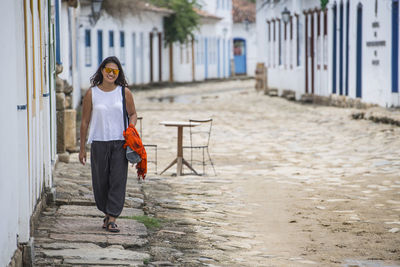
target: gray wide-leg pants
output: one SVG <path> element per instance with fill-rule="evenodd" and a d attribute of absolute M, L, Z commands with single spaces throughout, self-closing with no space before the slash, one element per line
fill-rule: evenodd
<path fill-rule="evenodd" d="M 125 141 L 119 140 L 114 141 L 93 141 L 91 145 L 91 165 L 93 189 L 96 205 L 99 210 L 113 217 L 118 217 L 121 213 L 124 205 L 127 179 L 128 163 L 126 159 L 126 151 L 123 147 Z"/>

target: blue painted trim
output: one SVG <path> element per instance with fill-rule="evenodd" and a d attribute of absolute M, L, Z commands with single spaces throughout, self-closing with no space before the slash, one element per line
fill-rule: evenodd
<path fill-rule="evenodd" d="M 219 79 L 221 77 L 220 62 L 221 58 L 220 60 L 220 40 L 221 42 L 220 38 L 218 38 L 217 43 L 217 67 L 218 75 Z"/>
<path fill-rule="evenodd" d="M 59 12 L 60 4 L 60 0 L 55 0 L 55 15 L 56 33 L 56 63 L 60 65 L 62 64 L 61 60 L 60 41 L 60 16 Z"/>
<path fill-rule="evenodd" d="M 114 33 L 113 31 L 109 31 L 109 47 L 114 47 Z"/>
<path fill-rule="evenodd" d="M 350 1 L 348 1 L 346 7 L 347 11 L 346 9 L 346 69 L 345 88 L 345 95 L 348 96 L 349 94 L 349 33 L 350 25 L 349 21 L 350 17 Z"/>
<path fill-rule="evenodd" d="M 225 39 L 223 39 L 222 48 L 223 46 L 223 52 L 222 50 L 223 54 L 223 73 L 222 77 L 225 77 L 226 73 L 226 53 L 225 48 L 226 50 L 225 43 Z"/>
<path fill-rule="evenodd" d="M 245 49 L 244 60 L 245 73 L 247 76 L 247 43 L 245 39 L 244 41 L 244 51 Z"/>
<path fill-rule="evenodd" d="M 343 41 L 343 29 L 344 21 L 343 14 L 344 16 L 343 2 L 341 1 L 339 9 L 340 18 L 339 23 L 339 68 L 339 95 L 343 95 L 343 56 L 344 52 Z"/>
<path fill-rule="evenodd" d="M 125 47 L 125 35 L 123 31 L 120 31 L 120 47 Z"/>
<path fill-rule="evenodd" d="M 278 23 L 279 27 L 278 26 L 279 30 L 278 41 L 279 59 L 279 65 L 282 65 L 282 49 L 281 45 L 282 47 L 281 36 L 281 22 L 279 19 Z"/>
<path fill-rule="evenodd" d="M 230 59 L 232 46 L 231 43 L 231 39 L 228 39 L 227 45 L 228 47 L 228 57 L 227 55 L 228 60 L 227 65 L 228 63 L 228 77 L 232 76 L 231 75 L 231 57 Z"/>
<path fill-rule="evenodd" d="M 205 45 L 204 59 L 205 75 L 205 79 L 209 78 L 208 77 L 208 38 L 206 38 L 208 37 L 204 38 L 204 47 Z"/>
<path fill-rule="evenodd" d="M 100 65 L 103 59 L 103 39 L 102 30 L 98 30 L 97 32 L 98 48 L 98 65 Z"/>
<path fill-rule="evenodd" d="M 332 89 L 332 93 L 335 94 L 336 94 L 336 88 L 337 84 L 336 78 L 337 72 L 336 67 L 337 69 L 337 34 L 336 30 L 337 26 L 337 9 L 336 2 L 333 7 L 333 60 L 332 65 L 333 63 L 332 70 L 332 83 L 333 81 Z"/>
<path fill-rule="evenodd" d="M 91 45 L 91 37 L 90 35 L 91 31 L 90 29 L 86 29 L 85 32 L 85 47 L 90 47 Z"/>
<path fill-rule="evenodd" d="M 392 90 L 390 90 L 394 93 L 398 93 L 399 89 L 399 0 L 393 0 L 392 5 Z"/>
<path fill-rule="evenodd" d="M 142 31 L 140 34 L 140 60 L 141 64 L 140 73 L 141 83 L 144 83 L 144 72 L 145 68 L 144 55 L 145 54 L 144 51 L 144 34 Z"/>
<path fill-rule="evenodd" d="M 356 57 L 357 62 L 356 71 L 356 97 L 362 98 L 362 20 L 363 8 L 361 3 L 360 3 L 357 8 L 357 32 Z"/>
<path fill-rule="evenodd" d="M 133 33 L 132 36 L 132 45 L 133 51 L 132 49 L 133 55 L 133 83 L 136 84 L 137 82 L 137 53 L 136 49 L 137 45 L 136 37 L 136 33 Z"/>
<path fill-rule="evenodd" d="M 300 66 L 301 62 L 300 49 L 300 26 L 299 17 L 297 17 L 297 25 L 296 23 L 297 31 L 296 41 L 297 43 L 297 66 Z"/>

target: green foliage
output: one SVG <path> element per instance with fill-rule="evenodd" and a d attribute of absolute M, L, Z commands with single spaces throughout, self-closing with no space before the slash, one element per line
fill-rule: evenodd
<path fill-rule="evenodd" d="M 324 9 L 325 9 L 329 1 L 330 0 L 321 0 L 321 8 Z"/>
<path fill-rule="evenodd" d="M 141 216 L 122 216 L 119 218 L 132 219 L 142 223 L 149 229 L 156 229 L 161 227 L 161 223 L 160 220 L 156 219 L 156 218 L 143 215 Z"/>
<path fill-rule="evenodd" d="M 193 31 L 197 29 L 199 21 L 199 15 L 195 12 L 194 8 L 198 7 L 196 0 L 151 0 L 153 4 L 158 6 L 167 8 L 175 12 L 164 19 L 165 44 L 171 44 L 175 42 L 178 42 L 182 44 L 192 39 L 194 35 Z"/>

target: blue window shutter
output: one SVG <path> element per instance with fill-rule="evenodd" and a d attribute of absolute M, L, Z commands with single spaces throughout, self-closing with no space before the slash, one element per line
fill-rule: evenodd
<path fill-rule="evenodd" d="M 86 30 L 85 31 L 85 45 L 86 47 L 90 47 L 91 45 L 91 41 L 90 30 L 88 29 Z"/>
<path fill-rule="evenodd" d="M 120 46 L 123 47 L 125 46 L 125 37 L 124 39 L 125 35 L 124 37 L 124 32 L 121 31 L 120 34 Z"/>
<path fill-rule="evenodd" d="M 398 76 L 399 66 L 399 0 L 393 0 L 392 5 L 392 92 L 396 94 L 399 90 L 399 80 Z"/>
<path fill-rule="evenodd" d="M 110 47 L 114 47 L 114 36 L 113 31 L 109 31 L 109 45 Z"/>

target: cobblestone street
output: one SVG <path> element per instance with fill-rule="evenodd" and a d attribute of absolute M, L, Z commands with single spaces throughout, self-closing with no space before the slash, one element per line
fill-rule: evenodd
<path fill-rule="evenodd" d="M 90 167 L 79 165 L 77 154 L 71 154 L 70 163 L 58 163 L 55 171 L 56 206 L 51 206 L 43 212 L 35 234 L 35 262 L 37 266 L 80 266 L 84 265 L 119 266 L 267 266 L 400 266 L 400 127 L 363 120 L 353 120 L 351 114 L 358 110 L 352 109 L 307 105 L 267 96 L 254 91 L 254 80 L 219 82 L 133 92 L 138 115 L 143 117 L 143 143 L 158 145 L 158 174 L 176 157 L 176 128 L 159 125 L 161 121 L 186 121 L 190 118 L 213 118 L 210 152 L 216 167 L 216 177 L 208 164 L 204 176 L 191 175 L 189 169 L 184 169 L 185 175 L 177 177 L 175 165 L 162 175 L 156 174 L 153 163 L 148 164 L 149 173 L 144 183 L 137 184 L 134 168 L 130 167 L 125 210 L 118 222 L 121 229 L 120 234 L 110 234 L 101 229 L 102 214 L 96 210 L 91 189 Z M 131 218 L 137 215 L 153 216 L 161 222 L 160 228 L 148 229 L 141 223 Z M 184 129 L 184 144 L 189 141 L 189 131 Z M 153 151 L 148 149 L 148 158 L 152 161 Z M 201 171 L 202 166 L 194 165 L 195 169 Z"/>

